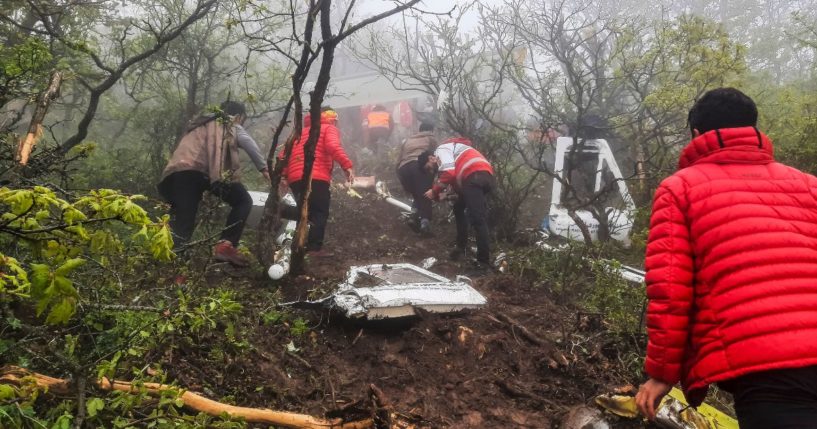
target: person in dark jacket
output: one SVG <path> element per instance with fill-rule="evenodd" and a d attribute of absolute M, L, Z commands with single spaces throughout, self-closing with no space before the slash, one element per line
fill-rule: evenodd
<path fill-rule="evenodd" d="M 637 404 L 642 413 L 652 420 L 658 403 L 679 380 L 691 405 L 699 406 L 712 383 L 733 394 L 740 429 L 809 428 L 817 425 L 817 178 L 774 161 L 772 141 L 756 128 L 758 111 L 752 99 L 734 88 L 721 88 L 707 92 L 694 104 L 687 117 L 693 139 L 681 153 L 678 171 L 661 183 L 655 194 L 646 253 L 646 283 L 649 302 L 646 319 L 648 338 L 645 369 L 650 378 L 637 393 Z"/>
<path fill-rule="evenodd" d="M 231 101 L 222 102 L 219 114 L 201 116 L 192 122 L 183 136 L 163 172 L 158 189 L 163 198 L 171 204 L 171 225 L 176 249 L 181 249 L 190 239 L 193 233 L 198 206 L 205 191 L 209 191 L 230 205 L 231 209 L 219 241 L 214 248 L 214 259 L 238 266 L 247 266 L 250 262 L 236 250 L 252 205 L 252 200 L 246 189 L 239 181 L 239 148 L 247 152 L 256 168 L 269 180 L 266 162 L 258 146 L 242 126 L 246 118 L 246 108 L 242 103 Z"/>
<path fill-rule="evenodd" d="M 424 152 L 433 152 L 437 146 L 434 136 L 434 125 L 429 123 L 422 123 L 419 128 L 419 132 L 405 140 L 399 149 L 397 169 L 397 174 L 402 186 L 413 198 L 412 207 L 415 211 L 417 228 L 423 235 L 431 234 L 432 202 L 423 195 L 430 189 L 433 183 L 434 177 L 425 167 L 418 162 L 418 156 Z"/>

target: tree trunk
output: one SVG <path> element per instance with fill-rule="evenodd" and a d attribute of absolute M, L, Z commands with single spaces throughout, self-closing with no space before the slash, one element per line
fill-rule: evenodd
<path fill-rule="evenodd" d="M 304 271 L 305 248 L 308 226 L 308 202 L 311 191 L 311 183 L 316 149 L 320 134 L 321 123 L 320 119 L 321 107 L 331 76 L 331 69 L 334 56 L 334 51 L 338 41 L 332 38 L 330 19 L 331 0 L 325 0 L 320 3 L 320 23 L 322 38 L 324 43 L 321 66 L 315 87 L 310 96 L 310 114 L 312 119 L 308 138 L 304 145 L 304 170 L 303 177 L 307 185 L 300 202 L 301 208 L 300 217 L 292 247 L 291 271 L 296 274 Z"/>

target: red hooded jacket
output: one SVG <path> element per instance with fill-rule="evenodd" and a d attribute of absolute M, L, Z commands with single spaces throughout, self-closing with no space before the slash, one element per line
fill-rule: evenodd
<path fill-rule="evenodd" d="M 817 178 L 774 161 L 772 142 L 753 126 L 710 131 L 693 139 L 681 154 L 678 172 L 663 181 L 655 194 L 646 253 L 647 315 L 648 343 L 645 367 L 651 377 L 672 384 L 681 381 L 691 403 L 700 404 L 709 384 L 760 371 L 817 365 Z"/>
<path fill-rule="evenodd" d="M 341 144 L 340 132 L 334 124 L 335 120 L 322 115 L 321 120 L 320 134 L 316 149 L 313 167 L 313 180 L 330 182 L 334 163 L 337 162 L 343 170 L 351 169 L 353 165 Z M 291 157 L 285 171 L 285 176 L 289 184 L 303 179 L 304 159 L 304 145 L 308 137 L 311 122 L 308 114 L 304 116 L 304 126 L 299 140 L 293 147 Z M 279 155 L 279 159 L 284 157 L 283 151 Z"/>

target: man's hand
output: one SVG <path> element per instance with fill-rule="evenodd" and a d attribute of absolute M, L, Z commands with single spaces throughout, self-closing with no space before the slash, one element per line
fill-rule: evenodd
<path fill-rule="evenodd" d="M 636 396 L 636 403 L 639 410 L 644 416 L 651 420 L 655 418 L 657 406 L 665 395 L 671 390 L 672 385 L 662 382 L 651 377 L 647 382 L 640 386 L 639 390 Z"/>
<path fill-rule="evenodd" d="M 265 168 L 261 172 L 268 184 L 271 183 L 271 178 L 269 172 L 269 170 Z"/>
<path fill-rule="evenodd" d="M 435 195 L 433 189 L 428 189 L 424 194 L 425 197 L 431 200 L 435 200 Z"/>
<path fill-rule="evenodd" d="M 347 181 L 350 187 L 353 183 L 355 178 L 353 170 L 350 168 L 351 169 L 344 170 L 344 172 L 346 176 Z"/>

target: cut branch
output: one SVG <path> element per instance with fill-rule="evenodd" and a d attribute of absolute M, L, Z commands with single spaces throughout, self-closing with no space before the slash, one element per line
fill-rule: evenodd
<path fill-rule="evenodd" d="M 106 391 L 119 391 L 138 394 L 144 392 L 157 396 L 164 392 L 176 392 L 187 408 L 213 416 L 228 415 L 233 418 L 240 418 L 249 423 L 262 423 L 287 428 L 310 429 L 375 429 L 372 418 L 351 422 L 343 422 L 341 418 L 325 419 L 301 414 L 270 410 L 235 406 L 214 401 L 192 392 L 170 385 L 155 383 L 142 383 L 136 384 L 129 382 L 102 378 L 95 383 L 99 389 Z M 31 379 L 38 387 L 58 395 L 71 395 L 71 383 L 67 380 L 55 378 L 29 371 L 20 367 L 6 366 L 1 369 L 0 384 L 19 386 L 26 385 Z"/>

